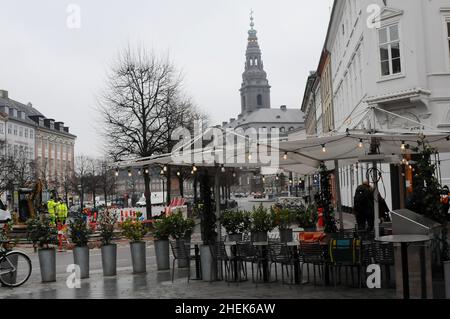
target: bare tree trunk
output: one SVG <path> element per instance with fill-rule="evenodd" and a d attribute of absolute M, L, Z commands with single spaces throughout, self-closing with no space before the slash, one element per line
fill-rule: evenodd
<path fill-rule="evenodd" d="M 152 211 L 150 191 L 150 175 L 144 172 L 145 195 L 146 205 L 146 211 L 147 219 L 151 219 L 152 217 Z"/>

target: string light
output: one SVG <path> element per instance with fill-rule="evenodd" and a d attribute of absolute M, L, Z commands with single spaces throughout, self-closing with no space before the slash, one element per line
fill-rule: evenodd
<path fill-rule="evenodd" d="M 234 179 L 236 177 L 236 173 L 233 169 L 233 174 L 232 175 Z"/>
<path fill-rule="evenodd" d="M 115 171 L 115 176 L 119 176 L 119 170 L 117 167 Z"/>
<path fill-rule="evenodd" d="M 406 148 L 405 141 L 402 141 L 401 148 L 403 150 L 407 149 Z"/>
<path fill-rule="evenodd" d="M 128 176 L 131 177 L 132 175 L 132 173 L 130 169 L 128 169 Z"/>
<path fill-rule="evenodd" d="M 181 174 L 179 170 L 177 173 L 177 176 L 180 176 Z"/>
<path fill-rule="evenodd" d="M 263 184 L 266 180 L 266 179 L 264 175 L 263 174 L 262 178 Z"/>
<path fill-rule="evenodd" d="M 250 154 L 249 153 L 248 158 L 249 161 L 252 160 L 252 155 Z"/>
<path fill-rule="evenodd" d="M 148 176 L 149 172 L 148 168 L 147 167 L 145 170 L 145 174 L 147 174 Z"/>
<path fill-rule="evenodd" d="M 223 164 L 222 164 L 221 168 L 221 172 L 224 173 L 226 172 L 226 170 Z"/>
<path fill-rule="evenodd" d="M 163 168 L 160 172 L 160 175 L 164 175 L 164 171 Z"/>
<path fill-rule="evenodd" d="M 138 175 L 141 175 L 141 169 L 138 170 Z"/>
<path fill-rule="evenodd" d="M 286 160 L 288 159 L 288 154 L 286 151 L 283 156 L 283 159 Z"/>
<path fill-rule="evenodd" d="M 198 169 L 197 168 L 195 165 L 195 163 L 192 168 L 193 173 L 194 172 L 197 172 Z"/>
<path fill-rule="evenodd" d="M 363 148 L 363 141 L 361 138 L 359 141 L 359 146 L 358 144 L 359 148 Z"/>
<path fill-rule="evenodd" d="M 322 144 L 322 152 L 325 153 L 326 153 L 326 148 L 325 144 Z"/>
<path fill-rule="evenodd" d="M 167 172 L 167 166 L 164 166 L 163 169 L 164 172 Z"/>
<path fill-rule="evenodd" d="M 194 170 L 191 170 L 191 174 L 194 175 L 195 174 Z"/>

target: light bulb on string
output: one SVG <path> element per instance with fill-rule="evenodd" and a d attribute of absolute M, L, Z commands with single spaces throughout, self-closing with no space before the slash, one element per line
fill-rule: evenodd
<path fill-rule="evenodd" d="M 128 176 L 131 177 L 132 175 L 132 173 L 130 169 L 128 169 Z"/>
<path fill-rule="evenodd" d="M 138 175 L 141 175 L 141 169 L 138 170 Z"/>
<path fill-rule="evenodd" d="M 181 174 L 179 170 L 177 173 L 177 176 L 180 176 Z"/>
<path fill-rule="evenodd" d="M 192 168 L 193 173 L 194 172 L 197 172 L 198 169 L 197 168 L 195 165 L 195 163 Z"/>
<path fill-rule="evenodd" d="M 224 173 L 226 172 L 226 170 L 223 164 L 222 164 L 221 168 L 221 172 Z"/>
<path fill-rule="evenodd" d="M 286 151 L 283 156 L 283 159 L 286 160 L 288 159 L 288 154 Z"/>
<path fill-rule="evenodd" d="M 115 174 L 116 177 L 119 176 L 119 169 L 117 168 L 116 167 Z"/>
<path fill-rule="evenodd" d="M 326 153 L 326 145 L 324 144 L 322 144 L 322 152 L 325 153 Z"/>
<path fill-rule="evenodd" d="M 164 172 L 167 172 L 167 166 L 164 166 L 163 169 Z"/>
<path fill-rule="evenodd" d="M 149 171 L 147 167 L 145 170 L 145 174 L 148 175 L 149 173 Z"/>
<path fill-rule="evenodd" d="M 405 150 L 406 148 L 405 141 L 402 141 L 401 148 L 401 150 Z"/>
<path fill-rule="evenodd" d="M 359 148 L 363 148 L 363 141 L 361 138 L 358 145 Z"/>

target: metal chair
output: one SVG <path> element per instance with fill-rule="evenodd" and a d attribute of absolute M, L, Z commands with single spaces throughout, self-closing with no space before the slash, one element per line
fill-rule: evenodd
<path fill-rule="evenodd" d="M 346 284 L 348 281 L 348 270 L 350 267 L 352 282 L 352 286 L 354 286 L 354 276 L 353 269 L 357 267 L 358 273 L 358 279 L 360 289 L 361 287 L 361 272 L 362 268 L 361 257 L 361 241 L 358 239 L 340 239 L 338 240 L 334 239 L 330 242 L 329 246 L 330 264 L 333 268 L 334 272 L 333 273 L 334 284 L 336 288 L 339 273 L 339 282 L 341 282 L 341 270 L 343 266 L 345 268 Z"/>
<path fill-rule="evenodd" d="M 190 280 L 190 273 L 191 271 L 190 266 L 191 260 L 195 260 L 195 255 L 190 255 L 190 250 L 191 250 L 189 246 L 190 244 L 183 240 L 177 240 L 175 241 L 170 241 L 173 256 L 172 271 L 172 284 L 174 280 L 175 264 L 176 259 L 177 260 L 185 260 L 187 261 L 188 269 L 188 284 Z"/>
<path fill-rule="evenodd" d="M 282 283 L 285 284 L 284 277 L 284 267 L 286 267 L 286 272 L 289 279 L 290 276 L 291 284 L 293 283 L 294 276 L 294 272 L 293 268 L 296 261 L 293 256 L 289 248 L 286 243 L 273 242 L 269 242 L 269 258 L 270 262 L 269 267 L 269 273 L 271 273 L 271 268 L 274 263 L 275 265 L 275 277 L 276 281 L 278 280 L 277 273 L 277 263 L 281 264 L 282 278 Z M 291 268 L 291 275 L 289 275 L 289 270 L 288 266 L 292 267 Z"/>
<path fill-rule="evenodd" d="M 308 283 L 310 278 L 309 267 L 310 263 L 313 267 L 314 281 L 314 285 L 316 285 L 316 268 L 318 266 L 319 278 L 322 278 L 322 274 L 324 273 L 323 269 L 326 261 L 325 258 L 324 249 L 319 242 L 300 242 L 300 249 L 299 256 L 301 267 L 301 273 L 303 273 L 303 266 L 307 265 L 307 275 Z"/>
<path fill-rule="evenodd" d="M 236 247 L 237 251 L 237 258 L 239 258 L 240 264 L 247 280 L 248 276 L 247 271 L 247 263 L 251 263 L 252 278 L 252 282 L 255 282 L 254 275 L 254 264 L 257 264 L 257 269 L 259 272 L 260 262 L 259 257 L 257 252 L 251 242 L 247 241 L 243 242 L 238 242 Z"/>

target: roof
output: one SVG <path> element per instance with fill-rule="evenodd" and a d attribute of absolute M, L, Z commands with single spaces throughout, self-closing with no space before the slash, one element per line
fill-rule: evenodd
<path fill-rule="evenodd" d="M 9 117 L 9 120 L 13 120 L 26 123 L 31 125 L 35 125 L 35 122 L 28 118 L 31 116 L 40 116 L 45 117 L 44 115 L 30 105 L 26 105 L 11 99 L 7 98 L 0 97 L 0 106 L 7 106 L 11 108 L 15 108 L 19 111 L 24 112 L 26 116 L 24 120 L 19 118 L 15 118 Z"/>
<path fill-rule="evenodd" d="M 260 109 L 250 112 L 244 113 L 242 117 L 226 125 L 228 127 L 232 127 L 234 128 L 239 126 L 258 123 L 262 123 L 297 124 L 304 123 L 304 115 L 302 111 L 298 109 L 288 109 L 284 110 L 280 109 Z"/>

